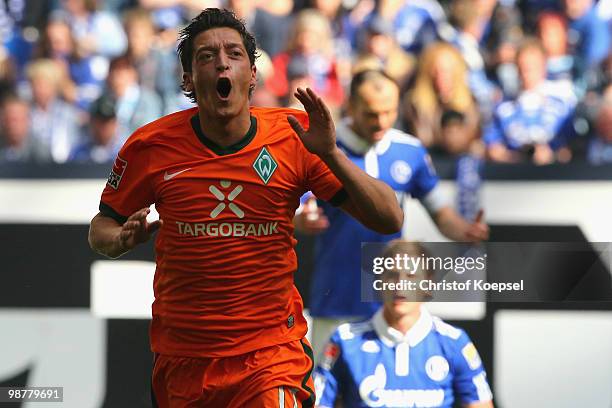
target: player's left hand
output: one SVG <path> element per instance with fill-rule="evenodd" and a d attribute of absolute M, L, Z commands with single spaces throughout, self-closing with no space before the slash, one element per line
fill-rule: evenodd
<path fill-rule="evenodd" d="M 308 115 L 309 121 L 309 127 L 306 131 L 294 116 L 288 114 L 287 119 L 290 125 L 300 138 L 305 146 L 311 153 L 316 154 L 321 157 L 330 154 L 336 149 L 335 128 L 331 114 L 328 108 L 320 97 L 309 88 L 305 89 L 298 88 L 294 95 L 303 105 Z"/>
<path fill-rule="evenodd" d="M 150 208 L 146 207 L 137 211 L 130 216 L 122 226 L 118 236 L 119 246 L 123 252 L 133 249 L 138 244 L 146 242 L 151 236 L 155 232 L 163 225 L 163 221 L 160 219 L 149 223 L 147 220 L 147 216 L 150 212 Z"/>
<path fill-rule="evenodd" d="M 482 222 L 484 214 L 484 210 L 480 209 L 477 215 L 472 223 L 466 232 L 466 241 L 473 242 L 479 242 L 483 241 L 488 240 L 489 236 L 489 228 L 486 223 Z"/>

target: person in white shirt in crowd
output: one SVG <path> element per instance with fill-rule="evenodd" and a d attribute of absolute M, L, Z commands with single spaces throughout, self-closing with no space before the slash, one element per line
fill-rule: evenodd
<path fill-rule="evenodd" d="M 11 94 L 4 97 L 0 103 L 0 164 L 13 163 L 44 163 L 52 161 L 49 150 L 46 146 L 33 140 L 30 125 L 30 108 L 27 101 L 19 98 L 15 95 Z"/>
<path fill-rule="evenodd" d="M 53 12 L 56 14 L 65 14 L 77 42 L 81 55 L 99 55 L 109 59 L 120 55 L 125 52 L 127 45 L 127 39 L 125 33 L 117 16 L 110 12 L 98 10 L 98 0 L 61 0 L 59 9 Z"/>
<path fill-rule="evenodd" d="M 140 85 L 139 80 L 138 72 L 128 56 L 124 56 L 113 59 L 110 64 L 109 73 L 107 80 L 108 90 L 111 96 L 117 100 L 116 113 L 118 124 L 118 137 L 121 144 L 137 129 L 143 125 L 157 119 L 163 112 L 162 102 L 160 97 L 154 92 Z"/>
<path fill-rule="evenodd" d="M 37 143 L 48 146 L 53 162 L 62 163 L 67 160 L 72 149 L 78 141 L 80 132 L 80 118 L 78 109 L 60 98 L 60 88 L 65 82 L 65 73 L 53 59 L 39 59 L 34 61 L 26 68 L 26 74 L 29 81 L 32 96 L 31 109 L 31 122 L 33 138 Z"/>

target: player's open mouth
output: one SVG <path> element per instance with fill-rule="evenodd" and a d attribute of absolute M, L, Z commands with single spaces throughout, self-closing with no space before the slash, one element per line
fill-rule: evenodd
<path fill-rule="evenodd" d="M 219 78 L 217 82 L 216 88 L 217 92 L 221 99 L 227 99 L 231 91 L 232 86 L 230 81 L 229 78 Z"/>

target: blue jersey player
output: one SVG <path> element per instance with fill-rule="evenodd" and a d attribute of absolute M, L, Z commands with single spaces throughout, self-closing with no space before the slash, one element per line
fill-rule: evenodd
<path fill-rule="evenodd" d="M 371 319 L 360 323 L 345 323 L 337 328 L 325 348 L 321 361 L 315 371 L 314 378 L 317 399 L 316 406 L 320 408 L 332 408 L 339 398 L 345 407 L 452 407 L 455 401 L 468 408 L 489 408 L 493 406 L 491 392 L 481 360 L 474 345 L 464 331 L 452 326 L 433 316 L 419 302 L 406 300 L 419 300 L 406 293 L 388 291 L 383 293 L 384 305 Z M 419 244 L 403 241 L 393 241 L 384 255 L 392 257 L 398 254 L 418 257 L 424 251 Z M 422 269 L 413 275 L 393 270 L 383 273 L 382 281 L 391 282 L 401 279 L 425 279 L 428 273 Z"/>
<path fill-rule="evenodd" d="M 399 89 L 392 79 L 380 71 L 363 71 L 353 77 L 350 88 L 349 115 L 337 128 L 336 133 L 339 146 L 353 162 L 371 176 L 385 182 L 393 188 L 401 203 L 404 196 L 416 197 L 423 204 L 441 232 L 447 237 L 456 241 L 480 241 L 488 238 L 488 226 L 481 222 L 482 212 L 473 222 L 463 219 L 452 207 L 437 187 L 438 179 L 427 152 L 418 139 L 392 127 L 396 121 L 399 98 Z M 304 211 L 295 218 L 296 229 L 303 231 L 320 233 L 316 241 L 314 274 L 312 278 L 309 308 L 313 318 L 312 337 L 316 360 L 324 343 L 337 325 L 344 321 L 371 317 L 380 304 L 360 302 L 360 251 L 362 242 L 386 242 L 398 238 L 400 234 L 386 235 L 374 233 L 353 220 L 344 212 L 322 202 L 319 216 L 308 209 L 310 205 L 304 205 Z"/>

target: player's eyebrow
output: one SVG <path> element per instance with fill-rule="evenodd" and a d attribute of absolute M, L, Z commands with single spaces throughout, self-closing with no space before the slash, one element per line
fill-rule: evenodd
<path fill-rule="evenodd" d="M 226 48 L 242 48 L 243 44 L 239 43 L 231 42 L 227 43 L 225 43 L 224 46 Z"/>
<path fill-rule="evenodd" d="M 215 52 L 217 51 L 222 47 L 228 49 L 238 48 L 242 49 L 242 45 L 241 43 L 233 42 L 229 42 L 221 45 L 217 44 L 207 44 L 199 46 L 195 51 L 195 55 L 197 56 L 200 52 L 205 51 L 211 51 Z"/>
<path fill-rule="evenodd" d="M 195 51 L 195 55 L 203 51 L 215 51 L 219 49 L 219 46 L 215 45 L 200 45 Z"/>

